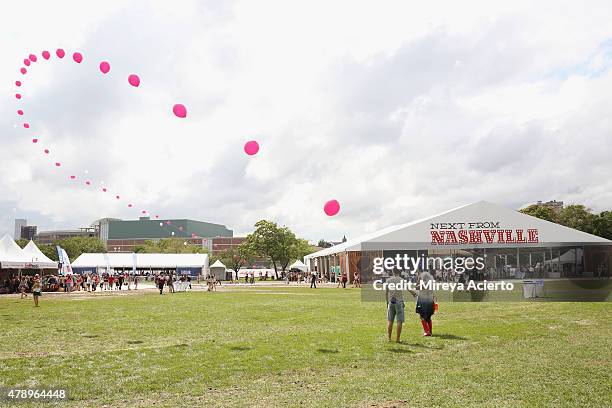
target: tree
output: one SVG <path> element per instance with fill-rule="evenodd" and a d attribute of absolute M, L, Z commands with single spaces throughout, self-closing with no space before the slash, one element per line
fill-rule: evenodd
<path fill-rule="evenodd" d="M 189 243 L 183 239 L 171 238 L 166 239 L 162 239 L 155 241 L 151 240 L 147 240 L 142 244 L 135 245 L 134 252 L 139 253 L 207 253 L 208 251 L 203 247 Z"/>
<path fill-rule="evenodd" d="M 558 222 L 563 225 L 572 228 L 589 233 L 593 233 L 593 221 L 596 216 L 588 209 L 583 205 L 568 205 L 560 211 Z"/>
<path fill-rule="evenodd" d="M 305 256 L 312 253 L 316 251 L 316 248 L 309 244 L 307 240 L 303 239 L 296 239 L 291 249 L 291 259 L 297 259 L 302 260 Z"/>
<path fill-rule="evenodd" d="M 557 215 L 551 208 L 536 204 L 534 204 L 520 210 L 520 212 L 535 217 L 552 222 L 557 222 Z"/>
<path fill-rule="evenodd" d="M 598 215 L 593 218 L 592 222 L 593 230 L 593 234 L 594 234 L 607 239 L 612 240 L 612 211 L 603 211 Z"/>
<path fill-rule="evenodd" d="M 237 277 L 240 269 L 245 265 L 249 263 L 254 259 L 254 255 L 251 249 L 248 244 L 244 243 L 237 246 L 227 249 L 220 252 L 215 256 L 215 260 L 218 259 L 230 269 L 234 271 Z"/>
<path fill-rule="evenodd" d="M 265 220 L 260 220 L 255 225 L 255 231 L 247 236 L 245 243 L 250 249 L 254 253 L 269 259 L 274 268 L 276 280 L 278 277 L 278 268 L 282 266 L 284 271 L 291 258 L 291 249 L 296 239 L 295 235 L 286 227 L 279 227 L 276 223 Z"/>
<path fill-rule="evenodd" d="M 29 240 L 23 239 L 17 239 L 19 240 L 15 240 L 15 241 L 19 247 L 23 249 L 29 242 Z"/>
<path fill-rule="evenodd" d="M 325 239 L 320 239 L 317 244 L 318 247 L 323 248 L 328 248 L 332 246 L 333 246 L 333 244 L 324 240 Z"/>
<path fill-rule="evenodd" d="M 54 242 L 54 248 L 57 244 L 65 250 L 70 260 L 73 261 L 83 253 L 106 253 L 106 248 L 104 244 L 100 239 L 91 237 L 70 237 Z"/>

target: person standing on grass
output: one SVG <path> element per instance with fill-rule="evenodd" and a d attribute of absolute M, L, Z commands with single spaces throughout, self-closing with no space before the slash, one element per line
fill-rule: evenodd
<path fill-rule="evenodd" d="M 397 321 L 396 328 L 396 342 L 401 343 L 401 335 L 403 323 L 405 320 L 405 309 L 402 286 L 405 282 L 399 275 L 399 271 L 394 270 L 391 277 L 386 280 L 386 288 L 385 295 L 387 303 L 387 335 L 389 343 L 392 337 L 394 319 Z"/>
<path fill-rule="evenodd" d="M 24 277 L 22 277 L 19 286 L 19 291 L 21 295 L 20 298 L 23 299 L 24 297 L 27 298 L 27 291 L 28 287 L 26 282 L 26 278 Z"/>
<path fill-rule="evenodd" d="M 138 275 L 134 275 L 134 290 L 138 290 L 138 285 L 139 277 Z"/>
<path fill-rule="evenodd" d="M 42 287 L 39 275 L 37 274 L 36 273 L 34 280 L 34 282 L 32 288 L 32 292 L 35 305 L 35 307 L 39 307 L 39 297 L 41 296 L 42 292 Z"/>
<path fill-rule="evenodd" d="M 431 318 L 434 314 L 435 296 L 433 289 L 429 289 L 427 286 L 428 282 L 430 283 L 434 280 L 430 272 L 424 271 L 417 277 L 417 291 L 415 292 L 411 291 L 412 295 L 417 297 L 415 313 L 419 314 L 424 332 L 423 336 L 432 336 L 432 322 Z"/>
<path fill-rule="evenodd" d="M 163 294 L 163 290 L 165 281 L 164 277 L 160 275 L 159 275 L 157 276 L 156 277 L 156 282 L 161 295 Z"/>
<path fill-rule="evenodd" d="M 315 288 L 316 290 L 317 275 L 315 271 L 312 271 L 311 274 L 311 283 L 310 288 Z"/>
<path fill-rule="evenodd" d="M 346 289 L 346 285 L 348 280 L 348 277 L 346 273 L 343 273 L 341 279 L 343 288 Z"/>
<path fill-rule="evenodd" d="M 361 284 L 360 276 L 359 272 L 355 272 L 354 277 L 353 283 L 355 288 L 359 288 L 361 287 L 360 283 Z"/>

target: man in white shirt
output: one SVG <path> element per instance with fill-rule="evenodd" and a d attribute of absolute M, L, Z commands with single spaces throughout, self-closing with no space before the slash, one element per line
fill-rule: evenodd
<path fill-rule="evenodd" d="M 392 276 L 386 279 L 386 290 L 385 292 L 387 304 L 387 329 L 388 341 L 391 341 L 394 320 L 397 320 L 396 337 L 396 342 L 400 343 L 401 332 L 403 323 L 405 320 L 403 290 L 402 288 L 406 282 L 399 275 L 399 271 L 393 271 Z"/>

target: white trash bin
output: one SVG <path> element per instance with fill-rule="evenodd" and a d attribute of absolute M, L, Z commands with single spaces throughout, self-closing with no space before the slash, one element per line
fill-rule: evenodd
<path fill-rule="evenodd" d="M 536 298 L 536 285 L 534 281 L 530 280 L 524 280 L 523 283 L 523 297 L 526 299 Z"/>

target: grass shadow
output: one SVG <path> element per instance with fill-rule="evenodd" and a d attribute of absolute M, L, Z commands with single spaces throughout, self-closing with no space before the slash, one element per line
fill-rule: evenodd
<path fill-rule="evenodd" d="M 439 338 L 447 340 L 468 340 L 467 338 L 450 334 L 433 334 L 432 337 Z"/>
<path fill-rule="evenodd" d="M 98 335 L 93 335 L 85 334 L 80 335 L 85 338 L 96 338 L 100 336 Z"/>
<path fill-rule="evenodd" d="M 404 354 L 413 353 L 413 351 L 407 348 L 392 348 L 388 349 L 388 351 L 393 353 Z"/>
<path fill-rule="evenodd" d="M 318 351 L 317 352 L 325 354 L 335 354 L 339 353 L 339 350 L 335 349 L 332 349 L 320 348 L 316 350 Z"/>
<path fill-rule="evenodd" d="M 428 346 L 423 344 L 417 343 L 412 343 L 414 344 L 409 344 L 409 346 L 414 347 L 426 349 L 437 350 L 441 350 L 445 347 L 441 346 Z"/>
<path fill-rule="evenodd" d="M 141 340 L 140 340 L 129 340 L 125 343 L 132 345 L 141 344 L 145 342 Z"/>
<path fill-rule="evenodd" d="M 254 349 L 252 348 L 254 347 L 246 346 L 232 346 L 231 345 L 230 350 L 237 351 L 246 351 Z"/>

